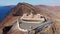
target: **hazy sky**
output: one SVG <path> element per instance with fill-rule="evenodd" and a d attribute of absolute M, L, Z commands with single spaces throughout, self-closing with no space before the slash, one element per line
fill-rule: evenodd
<path fill-rule="evenodd" d="M 20 2 L 24 2 L 36 5 L 40 4 L 44 4 L 53 5 L 55 4 L 59 5 L 60 4 L 60 0 L 0 0 L 0 6 L 11 5 L 15 5 Z"/>

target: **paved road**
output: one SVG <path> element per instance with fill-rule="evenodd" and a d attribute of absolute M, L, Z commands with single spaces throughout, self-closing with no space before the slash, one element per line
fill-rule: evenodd
<path fill-rule="evenodd" d="M 53 23 L 51 20 L 47 20 L 47 21 L 39 25 L 37 28 L 33 29 L 34 31 L 35 29 L 36 33 L 41 31 L 44 27 L 45 26 L 47 26 Z"/>

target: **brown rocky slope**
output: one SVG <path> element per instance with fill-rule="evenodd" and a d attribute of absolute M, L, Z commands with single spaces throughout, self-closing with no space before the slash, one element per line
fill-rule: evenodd
<path fill-rule="evenodd" d="M 44 6 L 37 6 L 35 7 L 39 9 L 39 12 L 38 13 L 45 15 L 45 16 L 50 18 L 51 19 L 52 19 L 55 24 L 55 29 L 56 33 L 55 31 L 56 34 L 60 34 L 60 6 L 46 6 L 42 5 Z"/>
<path fill-rule="evenodd" d="M 33 12 L 34 14 L 39 13 L 43 15 L 47 18 L 52 19 L 54 23 L 54 25 L 53 25 L 55 29 L 55 34 L 60 34 L 60 26 L 59 28 L 60 24 L 60 7 L 56 6 L 46 6 L 44 5 L 34 6 L 24 3 L 18 3 L 20 4 L 16 4 L 18 5 L 16 6 L 10 11 L 6 17 L 2 22 L 0 25 L 0 28 L 2 28 L 12 23 L 9 22 L 11 22 L 18 18 L 18 16 L 22 16 L 24 12 L 25 14 L 26 12 L 30 13 L 29 12 L 27 12 L 31 10 L 36 12 Z M 22 8 L 22 9 L 21 10 L 21 8 Z M 51 33 L 51 32 L 50 31 L 50 33 Z M 49 33 L 48 32 L 48 34 L 49 34 Z"/>

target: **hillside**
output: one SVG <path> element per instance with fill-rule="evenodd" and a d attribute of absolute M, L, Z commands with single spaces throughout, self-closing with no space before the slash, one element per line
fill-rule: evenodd
<path fill-rule="evenodd" d="M 25 13 L 30 13 L 28 12 L 33 11 L 33 14 L 37 14 L 38 13 L 45 16 L 47 18 L 51 19 L 54 23 L 53 27 L 54 29 L 54 33 L 59 34 L 60 34 L 60 26 L 59 28 L 60 24 L 60 6 L 52 6 L 42 5 L 38 5 L 34 6 L 27 3 L 18 3 L 15 7 L 10 10 L 9 8 L 10 13 L 9 11 L 6 16 L 2 22 L 1 21 L 0 28 L 6 27 L 4 26 L 11 24 L 10 22 L 11 22 L 18 18 L 19 15 L 20 17 Z M 6 10 L 7 10 L 7 9 L 6 8 Z M 3 15 L 3 12 L 2 13 Z M 51 32 L 50 31 L 50 33 L 51 33 Z"/>
<path fill-rule="evenodd" d="M 47 17 L 48 17 L 53 20 L 54 24 L 55 22 L 55 26 L 56 34 L 58 34 L 56 33 L 60 34 L 60 26 L 59 28 L 60 24 L 60 6 L 37 6 L 35 7 L 39 9 L 39 12 L 38 13 L 42 14 Z"/>

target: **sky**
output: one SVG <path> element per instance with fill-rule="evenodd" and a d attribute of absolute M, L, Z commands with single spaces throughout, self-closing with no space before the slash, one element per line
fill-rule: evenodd
<path fill-rule="evenodd" d="M 60 4 L 60 0 L 0 0 L 0 6 L 12 5 L 15 5 L 20 2 L 24 2 L 35 5 L 43 4 L 44 5 L 59 5 Z"/>

